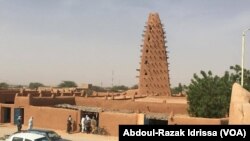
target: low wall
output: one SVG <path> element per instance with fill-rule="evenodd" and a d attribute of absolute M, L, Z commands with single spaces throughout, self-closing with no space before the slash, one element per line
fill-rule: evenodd
<path fill-rule="evenodd" d="M 24 125 L 28 126 L 28 121 L 31 116 L 33 117 L 33 122 L 34 128 L 44 128 L 60 130 L 66 130 L 67 124 L 66 126 L 68 116 L 71 115 L 74 122 L 73 129 L 74 127 L 74 132 L 78 132 L 79 128 L 78 124 L 80 124 L 81 112 L 77 110 L 58 108 L 49 107 L 45 107 L 27 106 L 29 107 L 25 107 L 24 114 Z M 130 125 L 143 124 L 144 114 L 129 113 L 107 112 L 102 112 L 100 113 L 99 114 L 99 127 L 104 128 L 106 132 L 107 131 L 108 135 L 114 136 L 118 136 L 119 134 L 119 125 Z"/>
<path fill-rule="evenodd" d="M 77 124 L 79 120 L 80 122 L 79 116 L 80 112 L 75 110 L 65 109 L 60 108 L 44 107 L 29 106 L 28 108 L 27 106 L 24 112 L 24 124 L 27 125 L 28 125 L 28 121 L 31 116 L 34 116 L 33 123 L 34 128 L 45 128 L 54 129 L 65 130 L 66 133 L 67 122 L 68 116 L 71 115 L 74 122 L 73 128 L 74 126 L 74 131 L 79 131 L 77 130 L 78 126 Z"/>
<path fill-rule="evenodd" d="M 106 100 L 94 98 L 92 98 L 76 97 L 75 99 L 76 105 L 82 106 L 95 107 L 101 107 L 105 110 L 122 111 L 137 112 L 141 113 L 139 112 L 148 113 L 146 112 L 155 113 L 168 113 L 173 112 L 177 114 L 187 114 L 187 104 L 173 103 L 163 103 L 143 102 L 126 101 L 112 100 Z"/>
<path fill-rule="evenodd" d="M 230 104 L 229 117 L 229 124 L 250 124 L 250 92 L 249 92 L 243 88 L 239 84 L 235 83 L 233 86 L 231 98 Z"/>
<path fill-rule="evenodd" d="M 75 98 L 73 97 L 61 96 L 59 97 L 32 97 L 31 100 L 30 104 L 34 106 L 49 106 L 59 104 L 68 104 L 75 105 Z"/>
<path fill-rule="evenodd" d="M 177 125 L 175 124 L 180 125 L 220 125 L 224 124 L 222 125 L 228 124 L 228 119 L 224 118 L 201 118 L 197 117 L 181 116 L 176 116 L 172 117 L 169 117 L 168 122 L 169 125 Z"/>
<path fill-rule="evenodd" d="M 114 136 L 118 136 L 119 134 L 119 125 L 122 125 L 137 124 L 138 118 L 137 114 L 128 114 L 124 113 L 106 112 L 101 112 L 99 116 L 99 127 L 103 128 L 107 131 L 108 135 Z"/>

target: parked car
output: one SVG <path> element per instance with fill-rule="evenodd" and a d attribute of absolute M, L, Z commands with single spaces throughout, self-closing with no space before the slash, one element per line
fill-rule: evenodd
<path fill-rule="evenodd" d="M 33 133 L 40 134 L 45 136 L 51 141 L 63 141 L 63 140 L 60 135 L 55 132 L 56 131 L 41 129 L 32 129 L 24 131 L 28 133 Z"/>
<path fill-rule="evenodd" d="M 15 133 L 9 136 L 6 140 L 7 141 L 50 141 L 46 136 L 39 134 L 32 133 L 18 132 L 20 133 Z"/>

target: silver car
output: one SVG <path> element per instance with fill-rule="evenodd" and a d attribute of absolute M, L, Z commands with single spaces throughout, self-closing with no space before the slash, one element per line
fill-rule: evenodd
<path fill-rule="evenodd" d="M 31 130 L 27 130 L 24 132 L 33 133 L 40 134 L 46 136 L 49 140 L 50 141 L 63 141 L 63 140 L 60 135 L 58 135 L 55 131 L 42 129 L 29 129 Z"/>
<path fill-rule="evenodd" d="M 5 141 L 50 141 L 46 136 L 38 134 L 32 133 L 18 132 L 20 133 L 15 133 L 9 136 Z"/>

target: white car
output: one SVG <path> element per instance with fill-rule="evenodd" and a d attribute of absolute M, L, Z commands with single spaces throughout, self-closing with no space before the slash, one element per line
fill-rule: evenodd
<path fill-rule="evenodd" d="M 6 139 L 6 141 L 50 141 L 47 139 L 48 138 L 43 135 L 32 133 L 25 133 L 19 132 L 21 133 L 16 133 L 8 137 L 10 138 Z"/>

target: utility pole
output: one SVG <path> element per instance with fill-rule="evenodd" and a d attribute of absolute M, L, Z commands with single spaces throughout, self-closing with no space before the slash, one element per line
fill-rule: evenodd
<path fill-rule="evenodd" d="M 250 28 L 248 29 L 243 31 L 242 34 L 242 49 L 241 64 L 241 85 L 243 88 L 244 82 L 244 57 L 245 43 L 245 36 L 247 31 L 250 30 Z"/>
<path fill-rule="evenodd" d="M 114 86 L 113 81 L 114 83 L 114 71 L 112 69 L 112 88 Z"/>

